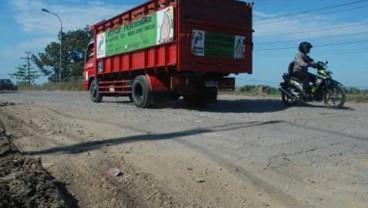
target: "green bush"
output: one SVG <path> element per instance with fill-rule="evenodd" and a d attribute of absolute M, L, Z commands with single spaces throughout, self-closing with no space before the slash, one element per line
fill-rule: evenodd
<path fill-rule="evenodd" d="M 237 87 L 234 93 L 233 91 L 233 94 L 242 95 L 257 96 L 261 96 L 265 97 L 266 96 L 279 96 L 280 94 L 279 90 L 276 88 L 268 86 L 262 85 L 245 85 L 245 86 L 238 88 Z M 367 103 L 368 103 L 368 90 L 360 89 L 352 87 L 348 87 L 347 89 L 346 87 L 347 100 L 348 102 Z"/>
<path fill-rule="evenodd" d="M 347 96 L 347 100 L 349 101 L 363 103 L 367 103 L 368 101 L 368 90 L 365 90 L 352 87 L 348 87 L 347 89 L 346 87 Z"/>
<path fill-rule="evenodd" d="M 240 94 L 256 96 L 264 96 L 268 95 L 273 96 L 278 95 L 280 94 L 278 89 L 276 88 L 264 85 L 245 85 L 245 86 L 238 88 L 235 90 L 236 94 Z"/>

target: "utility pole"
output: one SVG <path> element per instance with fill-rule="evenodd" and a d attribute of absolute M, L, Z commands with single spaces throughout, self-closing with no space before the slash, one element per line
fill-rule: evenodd
<path fill-rule="evenodd" d="M 25 52 L 27 56 L 25 57 L 21 57 L 21 59 L 25 60 L 26 63 L 21 65 L 17 67 L 14 67 L 18 70 L 17 72 L 13 74 L 8 74 L 11 76 L 16 78 L 18 83 L 19 80 L 22 84 L 30 85 L 34 83 L 35 79 L 36 79 L 40 76 L 37 71 L 33 71 L 33 67 L 31 67 L 32 53 L 28 51 L 29 52 Z"/>
<path fill-rule="evenodd" d="M 60 84 L 62 80 L 61 76 L 63 75 L 61 75 L 62 69 L 62 41 L 63 27 L 62 20 L 59 15 L 44 8 L 42 8 L 42 10 L 43 12 L 51 14 L 55 16 L 59 19 L 61 27 L 60 26 L 60 31 L 58 36 L 60 40 L 60 49 L 59 66 L 59 82 Z"/>
<path fill-rule="evenodd" d="M 25 79 L 28 85 L 31 85 L 32 78 L 31 77 L 31 52 L 27 51 L 28 52 L 25 52 L 27 56 L 28 57 L 21 57 L 21 59 L 26 60 L 26 72 Z"/>

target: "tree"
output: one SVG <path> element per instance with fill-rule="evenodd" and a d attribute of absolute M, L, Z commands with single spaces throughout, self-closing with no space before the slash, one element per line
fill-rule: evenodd
<path fill-rule="evenodd" d="M 59 66 L 60 50 L 60 43 L 52 42 L 47 45 L 44 52 L 38 54 L 38 56 L 34 55 L 32 58 L 34 62 L 44 75 L 47 76 L 49 81 L 53 82 L 57 82 L 59 79 L 59 70 L 61 70 L 61 80 L 63 81 L 74 80 L 82 77 L 83 66 L 85 50 L 91 38 L 91 34 L 87 26 L 86 28 L 68 32 L 61 35 L 62 39 L 62 70 Z"/>
<path fill-rule="evenodd" d="M 17 67 L 15 67 L 17 70 L 17 72 L 13 74 L 8 74 L 11 76 L 16 78 L 17 82 L 18 83 L 27 85 L 31 85 L 34 84 L 35 80 L 41 76 L 42 75 L 38 72 L 40 71 L 33 71 L 34 67 L 31 67 L 31 64 L 32 56 L 31 52 L 25 52 L 27 56 L 28 57 L 24 57 L 20 58 L 26 60 L 26 64 L 21 65 Z"/>

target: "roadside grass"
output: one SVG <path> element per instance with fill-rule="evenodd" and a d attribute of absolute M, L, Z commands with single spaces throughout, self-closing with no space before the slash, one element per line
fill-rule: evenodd
<path fill-rule="evenodd" d="M 219 92 L 222 94 L 241 95 L 251 96 L 258 97 L 274 97 L 281 96 L 281 94 L 277 88 L 269 87 L 271 86 L 259 85 L 244 85 L 246 86 L 236 88 L 235 91 L 223 91 Z"/>
<path fill-rule="evenodd" d="M 83 91 L 83 80 L 75 80 L 73 81 L 64 82 L 58 83 L 49 82 L 39 85 L 18 85 L 18 90 L 23 91 L 54 91 L 58 90 L 63 91 Z"/>
<path fill-rule="evenodd" d="M 347 100 L 359 103 L 368 103 L 368 90 L 364 90 L 352 87 L 348 87 L 347 89 L 346 87 L 347 96 Z"/>
<path fill-rule="evenodd" d="M 83 80 L 74 80 L 76 81 L 71 81 L 59 83 L 53 83 L 49 82 L 41 85 L 34 85 L 30 86 L 24 85 L 18 85 L 18 90 L 23 91 L 53 91 L 57 90 L 64 91 L 84 91 L 82 86 Z M 219 92 L 222 94 L 241 95 L 265 97 L 272 97 L 274 98 L 282 96 L 278 88 L 273 87 L 264 85 L 244 85 L 246 86 L 236 88 L 235 91 L 229 92 Z M 347 99 L 348 102 L 364 103 L 368 103 L 368 90 L 365 90 L 352 87 L 346 87 Z"/>
<path fill-rule="evenodd" d="M 234 92 L 224 92 L 223 94 L 244 95 L 251 96 L 272 97 L 279 97 L 281 96 L 281 92 L 276 88 L 268 86 L 262 85 L 245 85 L 245 86 L 237 88 Z M 347 98 L 347 102 L 366 103 L 368 103 L 368 90 L 365 90 L 352 87 L 347 87 L 346 90 Z"/>

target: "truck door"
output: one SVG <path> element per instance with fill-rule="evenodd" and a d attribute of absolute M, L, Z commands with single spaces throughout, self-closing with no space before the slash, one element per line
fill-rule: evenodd
<path fill-rule="evenodd" d="M 90 42 L 87 48 L 85 55 L 84 73 L 85 82 L 86 81 L 88 81 L 90 77 L 95 75 L 95 60 L 94 43 L 92 42 Z"/>

